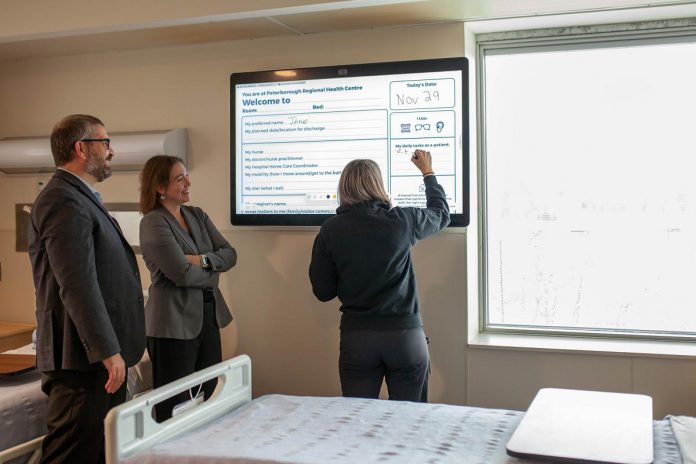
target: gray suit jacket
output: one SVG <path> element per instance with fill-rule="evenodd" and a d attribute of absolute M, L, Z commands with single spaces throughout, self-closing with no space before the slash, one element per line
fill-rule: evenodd
<path fill-rule="evenodd" d="M 145 345 L 143 297 L 138 267 L 133 251 L 116 223 L 92 192 L 78 177 L 58 169 L 52 178 L 37 198 L 32 208 L 29 232 L 29 251 L 36 293 L 37 347 L 37 366 L 40 371 L 102 369 L 101 360 L 120 353 L 127 365 L 132 366 L 142 357 Z"/>
<path fill-rule="evenodd" d="M 140 244 L 145 262 L 150 272 L 152 281 L 146 307 L 146 332 L 149 337 L 184 339 L 193 339 L 200 333 L 203 321 L 203 289 L 213 290 L 216 304 L 216 318 L 218 327 L 225 327 L 231 322 L 232 316 L 218 287 L 220 273 L 228 270 L 236 264 L 236 252 L 218 230 L 204 211 L 197 207 L 181 206 L 181 212 L 192 234 L 187 233 L 164 207 L 160 206 L 144 215 L 140 225 Z M 206 254 L 210 261 L 212 269 L 206 270 L 186 262 L 185 255 L 195 255 Z"/>

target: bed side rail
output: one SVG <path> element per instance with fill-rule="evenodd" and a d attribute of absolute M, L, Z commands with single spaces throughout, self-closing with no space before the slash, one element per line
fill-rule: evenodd
<path fill-rule="evenodd" d="M 125 403 L 111 410 L 105 420 L 106 464 L 116 464 L 165 440 L 186 432 L 214 420 L 251 400 L 251 359 L 246 355 L 241 355 L 192 374 Z M 155 421 L 152 412 L 154 405 L 172 396 L 197 386 L 201 383 L 219 377 L 221 377 L 215 391 L 210 399 L 161 423 Z"/>
<path fill-rule="evenodd" d="M 38 464 L 41 456 L 41 446 L 45 435 L 26 442 L 0 452 L 0 464 L 8 462 L 20 457 L 31 454 L 26 464 Z"/>

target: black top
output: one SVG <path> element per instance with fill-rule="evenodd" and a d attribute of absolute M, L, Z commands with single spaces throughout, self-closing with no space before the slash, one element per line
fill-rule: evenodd
<path fill-rule="evenodd" d="M 421 327 L 417 291 L 410 249 L 419 240 L 437 233 L 450 223 L 449 210 L 444 190 L 438 183 L 435 176 L 424 177 L 427 208 L 397 207 L 389 209 L 389 205 L 376 201 L 338 207 L 336 215 L 326 221 L 315 239 L 309 273 L 315 296 L 322 301 L 328 301 L 338 296 L 342 310 L 341 330 L 362 329 L 390 330 Z"/>

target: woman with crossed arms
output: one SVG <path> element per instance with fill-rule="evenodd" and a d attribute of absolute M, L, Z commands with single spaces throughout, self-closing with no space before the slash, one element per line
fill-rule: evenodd
<path fill-rule="evenodd" d="M 156 388 L 222 361 L 220 330 L 231 322 L 232 316 L 218 288 L 219 275 L 236 265 L 236 251 L 225 239 L 202 209 L 184 205 L 191 200 L 191 183 L 187 169 L 180 158 L 166 155 L 157 155 L 148 160 L 141 175 L 140 209 L 144 216 L 140 225 L 140 244 L 144 260 L 150 272 L 152 282 L 145 310 L 147 345 L 153 368 L 153 384 Z M 155 407 L 156 417 L 159 422 L 171 417 L 173 406 L 201 394 L 201 387 L 183 393 L 161 403 Z M 212 380 L 203 384 L 202 390 L 206 400 L 213 392 L 218 380 Z"/>

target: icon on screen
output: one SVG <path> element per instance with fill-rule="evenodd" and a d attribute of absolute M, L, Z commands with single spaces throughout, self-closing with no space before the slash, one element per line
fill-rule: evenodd
<path fill-rule="evenodd" d="M 436 129 L 439 134 L 443 129 L 444 127 L 444 122 L 442 121 L 438 121 L 436 125 Z"/>
<path fill-rule="evenodd" d="M 405 123 L 400 125 L 401 127 L 401 133 L 410 133 L 411 129 L 411 124 L 409 123 Z"/>

